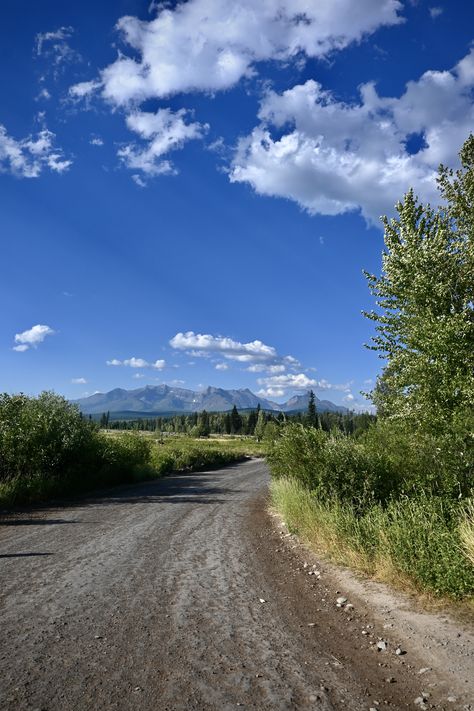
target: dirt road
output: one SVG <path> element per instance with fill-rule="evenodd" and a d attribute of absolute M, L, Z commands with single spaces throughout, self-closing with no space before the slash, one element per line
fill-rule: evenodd
<path fill-rule="evenodd" d="M 265 463 L 255 460 L 214 472 L 174 476 L 160 481 L 120 489 L 66 506 L 49 508 L 0 520 L 0 710 L 5 711 L 42 710 L 46 711 L 119 710 L 227 710 L 240 706 L 253 709 L 330 709 L 411 708 L 422 687 L 415 671 L 420 661 L 370 650 L 360 631 L 363 622 L 370 629 L 370 616 L 356 605 L 354 611 L 336 609 L 335 594 L 314 577 L 300 574 L 301 565 L 265 510 L 265 494 L 268 475 Z M 437 701 L 434 691 L 425 707 Z"/>

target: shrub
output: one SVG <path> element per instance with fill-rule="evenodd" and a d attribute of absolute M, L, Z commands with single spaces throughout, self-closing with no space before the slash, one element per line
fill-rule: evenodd
<path fill-rule="evenodd" d="M 0 395 L 0 481 L 20 477 L 47 476 L 63 476 L 95 455 L 97 448 L 97 433 L 93 424 L 82 418 L 77 408 L 61 397 L 52 393 L 44 392 L 36 399 L 21 394 L 12 396 L 5 394 Z"/>
<path fill-rule="evenodd" d="M 469 495 L 472 489 L 474 466 L 474 441 L 464 425 L 457 432 L 436 436 L 426 432 L 412 431 L 402 424 L 379 421 L 357 438 L 348 437 L 336 432 L 328 433 L 293 423 L 281 429 L 281 435 L 270 444 L 268 458 L 274 477 L 288 476 L 305 486 L 323 500 L 335 497 L 357 507 L 361 511 L 372 503 L 386 504 L 402 496 L 423 494 L 455 500 Z"/>

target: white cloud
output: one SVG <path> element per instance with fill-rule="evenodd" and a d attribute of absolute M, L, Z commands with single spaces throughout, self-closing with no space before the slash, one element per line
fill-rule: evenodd
<path fill-rule="evenodd" d="M 225 363 L 217 363 L 215 367 L 216 370 L 223 371 L 228 370 L 229 366 Z"/>
<path fill-rule="evenodd" d="M 166 367 L 166 363 L 164 359 L 159 359 L 154 362 L 151 367 L 155 369 L 161 370 Z"/>
<path fill-rule="evenodd" d="M 257 373 L 265 371 L 272 374 L 281 373 L 286 370 L 286 366 L 283 364 L 270 365 L 266 364 L 259 363 L 249 366 L 246 370 L 249 372 Z"/>
<path fill-rule="evenodd" d="M 71 381 L 72 384 L 86 384 L 87 382 L 87 381 L 84 377 L 81 377 L 77 378 L 72 378 Z"/>
<path fill-rule="evenodd" d="M 238 362 L 244 363 L 259 364 L 263 366 L 261 370 L 270 371 L 270 368 L 278 368 L 272 372 L 279 372 L 287 367 L 293 368 L 299 366 L 299 361 L 292 356 L 280 356 L 275 348 L 266 344 L 259 340 L 246 343 L 242 343 L 227 337 L 208 334 L 198 334 L 191 331 L 184 333 L 177 333 L 170 341 L 171 347 L 178 350 L 184 350 L 193 355 L 200 357 L 209 357 L 213 354 Z M 261 368 L 252 368 L 251 366 L 247 369 L 259 373 Z"/>
<path fill-rule="evenodd" d="M 89 142 L 90 144 L 91 145 L 98 146 L 102 146 L 105 144 L 104 143 L 103 139 L 99 136 L 92 136 Z"/>
<path fill-rule="evenodd" d="M 352 104 L 343 103 L 313 79 L 280 94 L 270 91 L 263 100 L 259 113 L 260 124 L 250 134 L 240 140 L 234 159 L 230 179 L 235 182 L 248 182 L 258 193 L 291 199 L 310 213 L 333 215 L 360 209 L 367 221 L 376 221 L 381 214 L 391 212 L 394 202 L 403 196 L 409 185 L 413 187 L 422 200 L 434 202 L 438 199 L 435 180 L 437 168 L 440 162 L 454 166 L 457 161 L 457 152 L 474 125 L 474 49 L 450 71 L 426 71 L 418 81 L 409 81 L 404 92 L 399 98 L 379 97 L 374 84 L 364 84 L 360 90 L 360 102 Z"/>
<path fill-rule="evenodd" d="M 268 398 L 271 397 L 280 397 L 284 396 L 286 391 L 284 389 L 275 387 L 269 387 L 267 388 L 262 388 L 256 392 L 256 396 L 257 395 Z"/>
<path fill-rule="evenodd" d="M 47 62 L 47 74 L 51 73 L 56 81 L 60 74 L 68 64 L 81 62 L 82 58 L 81 54 L 70 46 L 69 41 L 74 33 L 74 28 L 70 27 L 61 27 L 56 30 L 37 34 L 35 40 L 35 53 L 37 58 L 44 58 Z M 44 82 L 45 75 L 41 78 Z"/>
<path fill-rule="evenodd" d="M 131 178 L 136 184 L 138 186 L 142 188 L 146 188 L 147 184 L 139 174 L 132 174 Z"/>
<path fill-rule="evenodd" d="M 143 373 L 137 372 L 132 375 L 132 378 L 137 379 L 141 379 L 145 378 L 145 375 Z"/>
<path fill-rule="evenodd" d="M 176 171 L 172 163 L 162 158 L 171 151 L 181 148 L 186 141 L 201 138 L 207 130 L 208 126 L 196 122 L 186 123 L 185 119 L 188 113 L 183 109 L 174 112 L 169 109 L 159 109 L 156 113 L 139 111 L 129 114 L 126 119 L 127 127 L 146 141 L 146 145 L 129 144 L 119 149 L 118 156 L 128 168 L 140 171 L 149 177 L 175 173 Z M 143 188 L 144 184 L 139 175 L 134 175 L 135 182 Z"/>
<path fill-rule="evenodd" d="M 443 8 L 439 7 L 435 6 L 437 7 L 430 7 L 429 10 L 430 15 L 432 19 L 435 19 L 440 16 L 443 12 Z"/>
<path fill-rule="evenodd" d="M 267 388 L 273 388 L 280 389 L 285 391 L 290 390 L 301 390 L 306 391 L 312 388 L 316 388 L 318 384 L 318 381 L 309 377 L 303 373 L 293 374 L 276 375 L 258 379 L 257 381 L 259 385 L 263 385 Z"/>
<path fill-rule="evenodd" d="M 41 343 L 42 343 L 47 336 L 55 334 L 55 331 L 47 325 L 37 324 L 29 329 L 15 335 L 14 340 L 16 344 L 12 349 L 19 352 L 23 352 L 31 348 L 36 348 Z"/>
<path fill-rule="evenodd" d="M 166 366 L 165 360 L 157 360 L 153 362 L 149 362 L 142 358 L 131 357 L 131 358 L 123 360 L 115 359 L 107 360 L 106 363 L 109 366 L 125 366 L 133 368 L 150 368 L 154 369 L 161 370 Z"/>
<path fill-rule="evenodd" d="M 20 140 L 16 140 L 8 134 L 5 127 L 0 124 L 0 172 L 7 172 L 17 177 L 26 178 L 38 178 L 44 168 L 49 168 L 52 172 L 63 173 L 72 165 L 72 161 L 65 158 L 63 152 L 53 146 L 55 134 L 45 128 L 38 132 L 35 137 L 31 136 Z"/>
<path fill-rule="evenodd" d="M 41 56 L 45 52 L 50 51 L 50 44 L 53 44 L 53 47 L 66 43 L 66 40 L 70 38 L 74 31 L 70 25 L 69 27 L 61 27 L 54 31 L 46 32 L 37 34 L 35 40 L 35 48 L 37 56 Z"/>
<path fill-rule="evenodd" d="M 94 80 L 84 81 L 76 84 L 69 88 L 68 94 L 70 99 L 75 100 L 80 100 L 88 97 L 95 91 L 100 88 L 101 82 Z"/>
<path fill-rule="evenodd" d="M 333 390 L 345 392 L 348 397 L 350 383 L 338 384 L 333 384 L 324 379 L 317 380 L 317 379 L 308 377 L 305 373 L 285 373 L 287 374 L 270 375 L 263 377 L 257 379 L 257 384 L 263 387 L 257 394 L 264 395 L 268 397 L 278 397 L 293 392 L 306 392 L 311 389 L 319 391 Z"/>
<path fill-rule="evenodd" d="M 114 105 L 139 104 L 147 99 L 168 97 L 176 93 L 196 91 L 211 92 L 229 89 L 244 77 L 253 75 L 259 62 L 274 60 L 281 62 L 309 57 L 323 57 L 361 39 L 381 26 L 396 24 L 401 21 L 399 13 L 403 5 L 397 0 L 319 0 L 313 3 L 306 0 L 217 0 L 188 0 L 171 9 L 165 3 L 153 4 L 158 16 L 147 22 L 131 16 L 122 17 L 116 25 L 125 43 L 130 47 L 132 56 L 120 53 L 116 61 L 101 71 L 100 82 L 103 97 Z M 94 91 L 99 87 L 92 85 L 89 90 Z"/>

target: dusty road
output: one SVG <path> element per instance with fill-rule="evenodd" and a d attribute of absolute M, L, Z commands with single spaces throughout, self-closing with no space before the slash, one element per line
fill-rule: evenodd
<path fill-rule="evenodd" d="M 46 711 L 119 710 L 226 710 L 239 706 L 254 709 L 330 709 L 411 708 L 421 689 L 415 673 L 417 659 L 408 665 L 403 657 L 377 655 L 360 635 L 362 613 L 367 624 L 367 614 L 355 609 L 349 617 L 335 607 L 334 594 L 311 577 L 296 574 L 299 564 L 265 512 L 266 466 L 257 460 L 214 472 L 175 476 L 156 482 L 124 488 L 72 504 L 0 519 L 0 711 L 42 710 Z"/>

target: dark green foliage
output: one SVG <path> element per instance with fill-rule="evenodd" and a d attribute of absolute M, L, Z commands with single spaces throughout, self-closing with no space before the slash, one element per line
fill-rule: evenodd
<path fill-rule="evenodd" d="M 307 416 L 307 422 L 308 426 L 313 427 L 318 427 L 318 421 L 316 409 L 315 398 L 314 392 L 311 390 L 309 394 L 309 398 Z"/>
<path fill-rule="evenodd" d="M 258 406 L 256 411 L 244 412 L 237 412 L 237 418 L 231 412 L 216 412 L 206 413 L 210 434 L 243 434 L 251 436 L 255 434 L 255 429 L 261 413 L 265 416 L 265 422 L 306 422 L 305 413 L 288 413 L 263 411 Z M 113 430 L 137 430 L 154 432 L 185 433 L 200 436 L 199 429 L 195 429 L 199 422 L 200 413 L 195 412 L 188 414 L 153 417 L 145 417 L 137 419 L 124 419 L 108 420 L 107 428 Z M 322 412 L 317 414 L 316 424 L 326 431 L 338 430 L 347 434 L 353 433 L 357 436 L 366 430 L 377 419 L 374 415 L 350 412 L 346 414 L 329 412 Z M 240 433 L 232 429 L 238 427 L 239 423 L 238 417 L 242 418 Z M 99 425 L 102 426 L 102 418 Z"/>
<path fill-rule="evenodd" d="M 235 404 L 230 414 L 231 422 L 231 432 L 234 434 L 238 434 L 242 431 L 242 427 L 243 423 L 242 418 L 239 413 Z"/>

